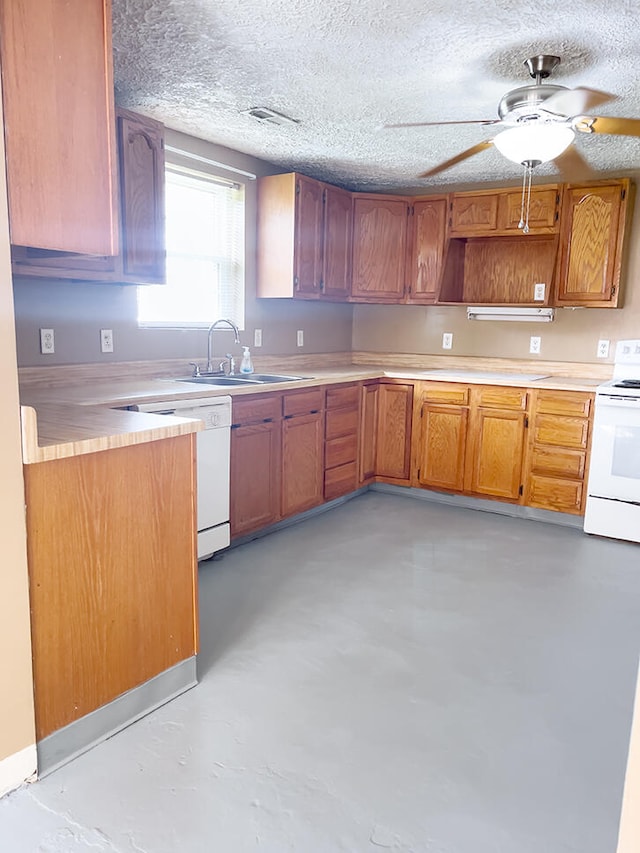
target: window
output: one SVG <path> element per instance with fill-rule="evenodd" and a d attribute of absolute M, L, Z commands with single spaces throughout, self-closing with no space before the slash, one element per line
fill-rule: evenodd
<path fill-rule="evenodd" d="M 215 319 L 228 318 L 244 329 L 244 186 L 168 164 L 166 171 L 166 216 L 167 284 L 138 287 L 138 322 L 140 326 L 168 328 L 207 328 Z"/>

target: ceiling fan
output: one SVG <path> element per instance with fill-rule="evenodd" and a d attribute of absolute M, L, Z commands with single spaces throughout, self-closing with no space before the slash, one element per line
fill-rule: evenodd
<path fill-rule="evenodd" d="M 541 54 L 523 62 L 536 83 L 511 90 L 504 95 L 498 105 L 498 119 L 469 121 L 426 122 L 385 125 L 390 128 L 474 124 L 506 128 L 492 138 L 482 141 L 423 173 L 419 177 L 433 176 L 493 146 L 509 159 L 524 166 L 530 184 L 532 169 L 544 162 L 553 160 L 565 174 L 581 172 L 583 178 L 592 171 L 573 144 L 576 132 L 588 134 L 597 133 L 640 137 L 640 119 L 595 116 L 585 114 L 598 106 L 616 99 L 614 95 L 583 87 L 573 89 L 549 83 L 543 83 L 560 63 L 562 58 L 553 55 Z"/>

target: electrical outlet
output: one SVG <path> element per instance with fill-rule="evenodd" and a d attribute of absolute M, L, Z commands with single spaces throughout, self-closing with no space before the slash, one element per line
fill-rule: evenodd
<path fill-rule="evenodd" d="M 597 347 L 597 358 L 608 358 L 609 354 L 610 342 L 609 340 L 599 340 Z"/>
<path fill-rule="evenodd" d="M 297 346 L 299 347 L 303 347 L 304 345 L 304 331 L 302 330 L 298 330 L 297 333 Z"/>
<path fill-rule="evenodd" d="M 261 347 L 262 345 L 262 330 L 260 329 L 255 329 L 254 332 L 254 347 Z"/>
<path fill-rule="evenodd" d="M 55 352 L 54 339 L 54 329 L 46 329 L 40 328 L 40 349 L 42 354 L 52 354 Z"/>
<path fill-rule="evenodd" d="M 529 354 L 540 354 L 541 350 L 541 336 L 530 336 L 530 345 Z"/>
<path fill-rule="evenodd" d="M 443 333 L 442 340 L 442 349 L 452 349 L 453 333 Z"/>
<path fill-rule="evenodd" d="M 111 329 L 100 329 L 101 347 L 101 353 L 112 353 L 114 350 L 113 333 Z"/>
<path fill-rule="evenodd" d="M 544 283 L 535 283 L 534 286 L 534 301 L 545 301 L 546 284 Z"/>

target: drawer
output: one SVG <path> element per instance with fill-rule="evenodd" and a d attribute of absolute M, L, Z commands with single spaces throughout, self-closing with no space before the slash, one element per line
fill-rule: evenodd
<path fill-rule="evenodd" d="M 532 473 L 582 480 L 586 469 L 586 451 L 552 447 L 535 446 L 532 455 L 531 469 Z"/>
<path fill-rule="evenodd" d="M 357 458 L 357 435 L 348 435 L 326 441 L 325 448 L 325 468 L 330 469 L 344 464 L 350 462 L 354 462 Z"/>
<path fill-rule="evenodd" d="M 543 414 L 554 414 L 570 416 L 588 417 L 591 411 L 593 399 L 593 395 L 577 392 L 571 392 L 549 391 L 538 391 L 537 399 L 536 412 Z"/>
<path fill-rule="evenodd" d="M 261 422 L 269 420 L 279 420 L 281 416 L 281 395 L 271 395 L 264 394 L 254 397 L 232 398 L 232 421 L 233 425 L 238 425 Z"/>
<path fill-rule="evenodd" d="M 328 387 L 326 393 L 326 406 L 327 410 L 344 407 L 358 407 L 360 391 L 359 385 L 353 385 L 338 387 Z"/>
<path fill-rule="evenodd" d="M 534 423 L 534 443 L 555 446 L 577 448 L 586 448 L 588 443 L 589 421 L 585 419 L 537 414 Z"/>
<path fill-rule="evenodd" d="M 337 467 L 325 472 L 324 485 L 324 496 L 325 500 L 330 500 L 349 493 L 356 490 L 357 486 L 357 466 L 356 461 Z"/>
<path fill-rule="evenodd" d="M 530 478 L 526 502 L 528 506 L 576 514 L 582 514 L 584 487 L 582 481 L 573 481 L 534 475 Z"/>
<path fill-rule="evenodd" d="M 324 388 L 315 388 L 313 389 L 285 394 L 283 398 L 283 414 L 285 417 L 294 415 L 320 411 L 324 408 L 324 399 L 325 393 Z"/>
<path fill-rule="evenodd" d="M 332 411 L 327 411 L 326 416 L 326 422 L 325 439 L 331 439 L 341 435 L 353 434 L 357 434 L 359 422 L 359 413 L 357 408 L 351 408 Z"/>
<path fill-rule="evenodd" d="M 511 387 L 488 386 L 486 387 L 482 386 L 471 390 L 472 400 L 478 407 L 523 410 L 527 407 L 528 394 L 527 389 Z"/>
<path fill-rule="evenodd" d="M 450 383 L 425 383 L 422 388 L 422 402 L 431 402 L 467 405 L 469 401 L 469 387 Z"/>

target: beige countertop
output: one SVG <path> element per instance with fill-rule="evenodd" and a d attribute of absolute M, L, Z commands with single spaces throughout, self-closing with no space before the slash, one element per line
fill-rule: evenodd
<path fill-rule="evenodd" d="M 192 433 L 202 428 L 202 423 L 195 419 L 120 410 L 129 405 L 204 398 L 225 395 L 236 397 L 259 393 L 271 393 L 331 384 L 389 377 L 401 379 L 458 382 L 465 384 L 501 385 L 573 391 L 593 392 L 603 379 L 589 377 L 585 378 L 556 375 L 537 380 L 526 380 L 521 373 L 503 370 L 499 373 L 464 369 L 440 371 L 393 364 L 392 368 L 383 365 L 345 364 L 346 365 L 292 371 L 290 366 L 281 371 L 307 377 L 298 381 L 242 387 L 190 383 L 176 380 L 147 378 L 102 380 L 90 378 L 67 385 L 61 384 L 48 387 L 21 385 L 23 456 L 24 463 L 45 461 Z"/>

